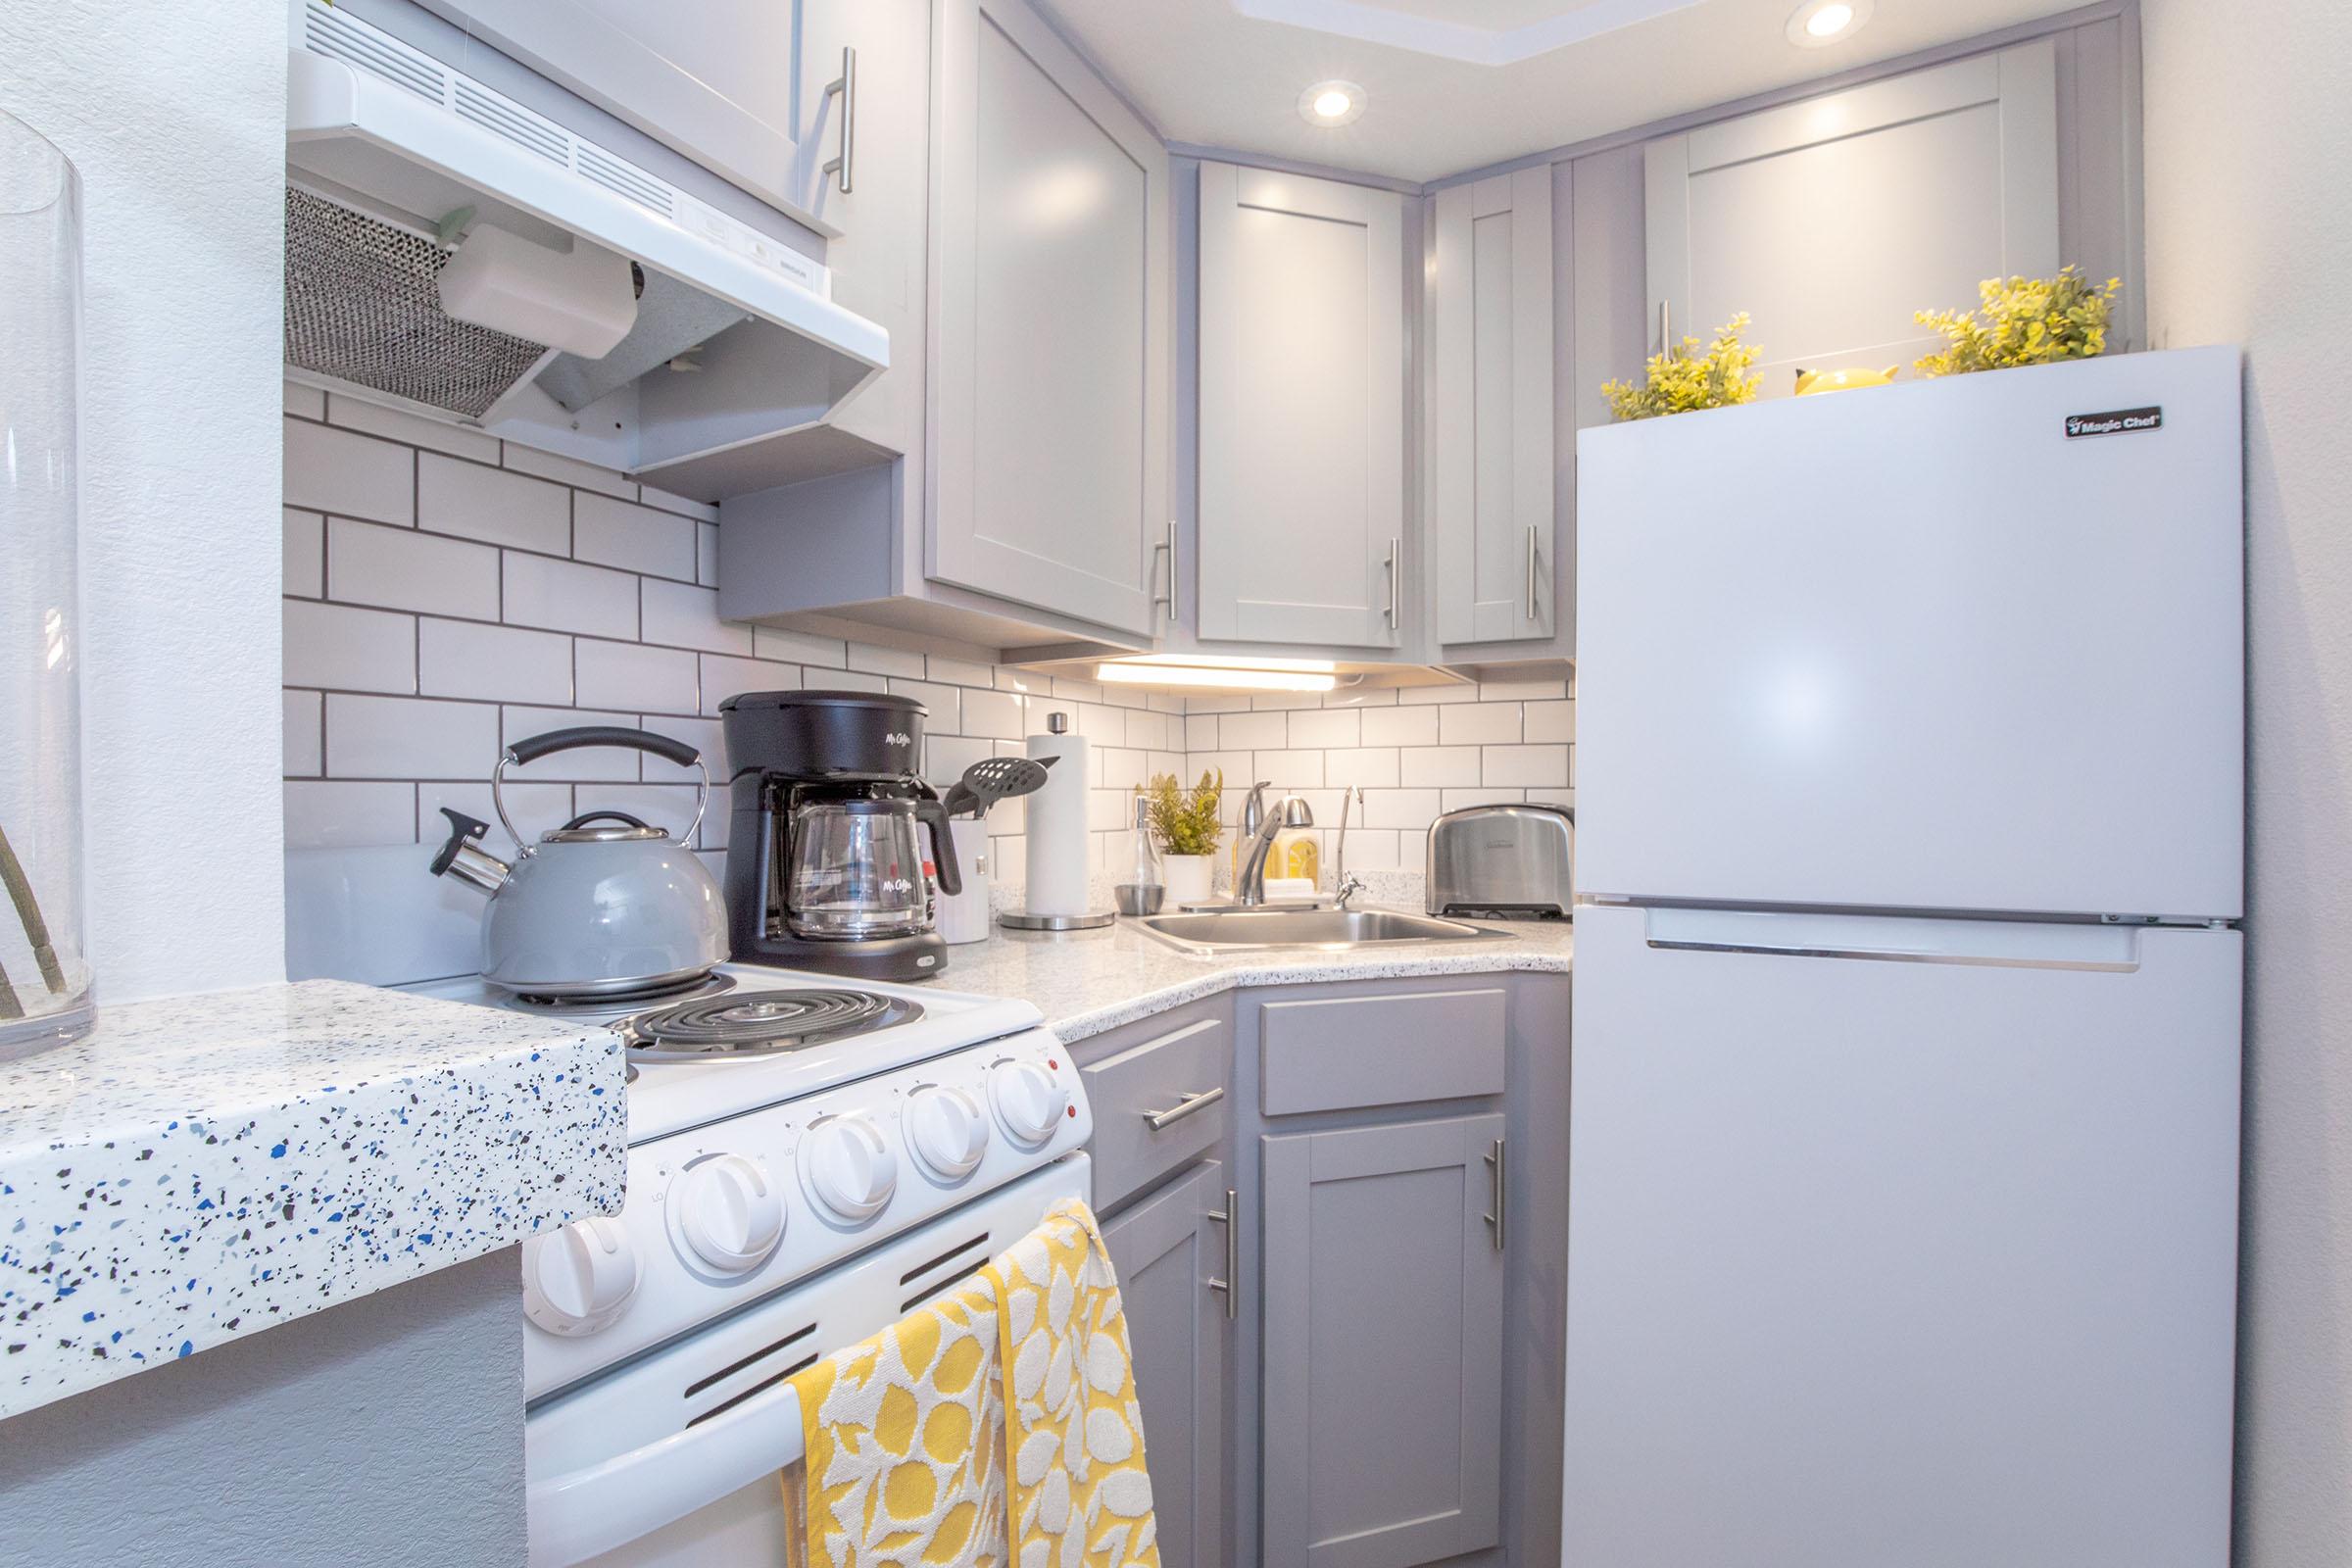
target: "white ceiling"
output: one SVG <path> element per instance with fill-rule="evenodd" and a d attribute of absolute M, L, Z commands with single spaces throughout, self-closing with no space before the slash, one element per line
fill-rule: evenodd
<path fill-rule="evenodd" d="M 1786 35 L 1798 0 L 1037 0 L 1171 141 L 1292 159 L 1419 183 L 1954 41 L 2070 8 L 2063 0 L 1877 0 L 1873 18 L 1851 37 L 1826 48 L 1798 49 Z M 1334 77 L 1364 86 L 1367 108 L 1357 122 L 1336 129 L 1310 126 L 1296 110 L 1304 87 Z"/>

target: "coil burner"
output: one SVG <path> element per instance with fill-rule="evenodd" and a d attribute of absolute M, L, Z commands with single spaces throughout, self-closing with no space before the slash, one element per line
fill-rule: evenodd
<path fill-rule="evenodd" d="M 648 1061 L 688 1061 L 775 1054 L 914 1021 L 923 1015 L 918 1003 L 857 990 L 811 989 L 695 1000 L 615 1023 L 633 1059 Z"/>

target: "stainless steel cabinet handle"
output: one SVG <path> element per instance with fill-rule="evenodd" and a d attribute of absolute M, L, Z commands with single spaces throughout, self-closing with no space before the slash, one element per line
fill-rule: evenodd
<path fill-rule="evenodd" d="M 1238 1277 L 1239 1249 L 1237 1217 L 1238 1211 L 1238 1191 L 1229 1188 L 1225 1194 L 1225 1208 L 1220 1211 L 1209 1211 L 1206 1217 L 1225 1225 L 1225 1279 L 1211 1278 L 1205 1282 L 1209 1288 L 1224 1293 L 1226 1315 L 1230 1321 L 1238 1315 L 1237 1294 L 1233 1283 Z"/>
<path fill-rule="evenodd" d="M 1385 617 L 1390 629 L 1396 629 L 1398 617 L 1398 577 L 1401 539 L 1393 535 L 1385 564 L 1387 587 L 1387 602 L 1384 609 Z"/>
<path fill-rule="evenodd" d="M 1673 344 L 1670 331 L 1670 303 L 1661 298 L 1658 308 L 1659 337 L 1659 352 L 1663 355 L 1671 355 Z"/>
<path fill-rule="evenodd" d="M 1526 574 L 1526 616 L 1531 625 L 1537 620 L 1539 615 L 1537 578 L 1539 560 L 1539 526 L 1531 524 L 1527 530 Z"/>
<path fill-rule="evenodd" d="M 1168 619 L 1172 624 L 1178 619 L 1177 597 L 1177 522 L 1171 518 L 1168 523 L 1165 542 L 1152 546 L 1154 557 L 1164 553 L 1167 563 L 1167 586 L 1164 594 L 1155 594 L 1152 603 L 1156 606 L 1165 604 Z"/>
<path fill-rule="evenodd" d="M 842 74 L 825 87 L 824 96 L 828 101 L 838 94 L 841 99 L 840 154 L 822 165 L 822 174 L 837 176 L 839 192 L 846 195 L 853 191 L 855 120 L 856 116 L 856 52 L 854 47 L 846 46 L 842 50 Z"/>
<path fill-rule="evenodd" d="M 1506 1206 L 1506 1192 L 1505 1140 L 1495 1139 L 1484 1158 L 1490 1169 L 1492 1209 L 1482 1217 L 1492 1226 L 1493 1246 L 1499 1252 L 1505 1248 Z"/>
<path fill-rule="evenodd" d="M 1177 1104 L 1165 1110 L 1142 1112 L 1143 1118 L 1152 1131 L 1159 1131 L 1197 1112 L 1220 1102 L 1225 1094 L 1221 1085 L 1207 1091 L 1180 1094 Z"/>

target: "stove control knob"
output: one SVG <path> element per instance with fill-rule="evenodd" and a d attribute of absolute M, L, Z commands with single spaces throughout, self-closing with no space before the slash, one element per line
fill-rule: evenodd
<path fill-rule="evenodd" d="M 754 1271 L 772 1254 L 784 1232 L 787 1218 L 783 1197 L 762 1165 L 743 1155 L 722 1154 L 694 1163 L 681 1173 L 670 1192 L 676 1235 L 695 1261 L 719 1274 L 734 1275 Z"/>
<path fill-rule="evenodd" d="M 617 1319 L 632 1299 L 640 1280 L 639 1262 L 624 1227 L 617 1219 L 598 1217 L 566 1225 L 555 1233 L 534 1237 L 525 1243 L 522 1257 L 526 1319 L 549 1334 L 578 1338 L 598 1332 Z"/>
<path fill-rule="evenodd" d="M 960 1088 L 933 1085 L 919 1088 L 910 1096 L 906 1116 L 906 1142 L 917 1165 L 934 1181 L 943 1185 L 958 1182 L 977 1168 L 986 1152 L 990 1135 L 985 1110 L 972 1093 Z"/>
<path fill-rule="evenodd" d="M 818 1209 L 838 1222 L 860 1226 L 882 1211 L 895 1192 L 897 1177 L 896 1159 L 881 1132 L 866 1117 L 845 1113 L 811 1125 L 800 1146 L 800 1165 L 804 1185 Z"/>
<path fill-rule="evenodd" d="M 989 1072 L 989 1092 L 996 1113 L 1009 1136 L 1023 1148 L 1034 1149 L 1048 1142 L 1054 1134 L 1070 1105 L 1069 1090 L 1047 1069 L 1035 1061 L 1019 1060 L 999 1061 Z"/>

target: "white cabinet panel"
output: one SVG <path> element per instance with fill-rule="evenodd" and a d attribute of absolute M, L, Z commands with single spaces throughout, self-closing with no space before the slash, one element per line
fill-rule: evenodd
<path fill-rule="evenodd" d="M 1436 379 L 1429 418 L 1433 482 L 1430 560 L 1440 641 L 1451 644 L 1549 637 L 1554 622 L 1553 319 L 1552 172 L 1541 166 L 1437 193 L 1431 338 Z"/>
<path fill-rule="evenodd" d="M 1403 618 L 1404 330 L 1402 198 L 1392 193 L 1300 176 L 1204 162 L 1200 170 L 1199 632 L 1202 638 L 1342 647 L 1395 647 Z"/>
<path fill-rule="evenodd" d="M 1972 307 L 1980 280 L 1996 275 L 2048 275 L 2069 259 L 2059 254 L 2056 44 L 2046 38 L 1658 139 L 1645 145 L 1650 322 L 1702 340 L 1738 312 L 1754 318 L 1745 339 L 1763 350 L 1764 396 L 1788 395 L 1799 368 L 1904 366 L 1938 343 L 1912 319 L 1916 310 Z"/>
<path fill-rule="evenodd" d="M 946 0 L 937 13 L 941 74 L 933 136 L 933 272 L 937 297 L 930 486 L 934 521 L 930 576 L 1133 633 L 1149 629 L 1155 551 L 1166 517 L 1167 211 L 1165 151 L 1150 132 L 1019 0 Z"/>

